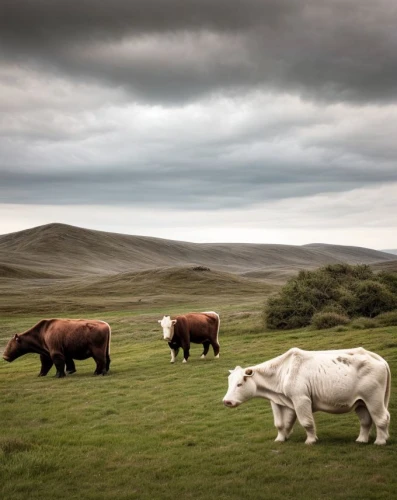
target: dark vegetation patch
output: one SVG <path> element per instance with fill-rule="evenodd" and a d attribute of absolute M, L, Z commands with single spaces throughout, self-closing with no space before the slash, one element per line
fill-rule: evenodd
<path fill-rule="evenodd" d="M 0 450 L 6 455 L 10 455 L 16 453 L 27 451 L 31 449 L 32 445 L 19 438 L 2 438 L 0 441 Z"/>
<path fill-rule="evenodd" d="M 332 264 L 313 271 L 300 271 L 297 277 L 290 279 L 278 293 L 268 299 L 264 315 L 267 327 L 273 329 L 289 329 L 305 327 L 313 323 L 316 328 L 325 328 L 345 324 L 351 319 L 360 317 L 369 318 L 374 318 L 382 314 L 389 313 L 390 317 L 383 317 L 384 322 L 390 321 L 394 322 L 397 315 L 397 310 L 394 315 L 390 312 L 397 309 L 397 275 L 383 271 L 376 273 L 367 265 Z"/>
<path fill-rule="evenodd" d="M 343 314 L 336 312 L 320 312 L 314 314 L 311 322 L 315 329 L 324 329 L 346 324 L 350 321 L 349 317 Z"/>

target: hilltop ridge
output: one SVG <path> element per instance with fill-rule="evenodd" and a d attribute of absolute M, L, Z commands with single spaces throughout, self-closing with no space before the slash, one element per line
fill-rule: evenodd
<path fill-rule="evenodd" d="M 260 278 L 263 272 L 293 270 L 304 268 L 314 268 L 331 263 L 346 262 L 350 264 L 370 264 L 395 260 L 397 258 L 391 254 L 367 248 L 316 243 L 302 246 L 271 244 L 237 243 L 194 243 L 143 236 L 128 235 L 88 229 L 57 223 L 53 223 L 0 236 L 0 263 L 9 275 L 13 274 L 12 267 L 16 267 L 20 275 L 21 268 L 30 268 L 40 273 L 51 273 L 55 275 L 67 275 L 98 274 L 105 275 L 166 267 L 201 265 L 214 269 L 234 273 L 247 273 Z"/>

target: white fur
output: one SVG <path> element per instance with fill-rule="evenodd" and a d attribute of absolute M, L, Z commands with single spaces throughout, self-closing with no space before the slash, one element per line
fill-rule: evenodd
<path fill-rule="evenodd" d="M 172 340 L 174 333 L 174 325 L 176 324 L 177 320 L 171 320 L 171 316 L 164 316 L 162 320 L 158 320 L 158 322 L 161 326 L 163 329 L 163 339 L 169 342 Z"/>
<path fill-rule="evenodd" d="M 378 355 L 362 348 L 326 351 L 304 351 L 297 348 L 292 348 L 284 354 L 261 364 L 244 369 L 239 366 L 230 372 L 228 390 L 223 400 L 226 406 L 234 407 L 254 397 L 262 397 L 271 401 L 275 425 L 278 430 L 276 441 L 285 441 L 291 433 L 296 417 L 307 433 L 306 444 L 314 444 L 317 439 L 313 411 L 323 411 L 329 413 L 346 413 L 355 410 L 360 421 L 360 432 L 357 442 L 368 442 L 371 425 L 375 423 L 377 434 L 375 444 L 384 445 L 389 435 L 388 431 L 390 420 L 390 415 L 387 409 L 390 395 L 390 370 L 386 361 Z"/>

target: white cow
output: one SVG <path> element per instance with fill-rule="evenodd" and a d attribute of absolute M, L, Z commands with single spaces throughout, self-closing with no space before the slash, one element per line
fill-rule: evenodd
<path fill-rule="evenodd" d="M 222 402 L 228 407 L 235 407 L 254 397 L 262 397 L 271 401 L 275 425 L 278 430 L 276 441 L 285 441 L 291 433 L 296 418 L 306 431 L 307 435 L 306 444 L 314 444 L 317 439 L 313 411 L 323 411 L 329 413 L 347 413 L 354 409 L 360 421 L 361 427 L 357 442 L 368 443 L 371 424 L 375 424 L 377 434 L 375 444 L 384 445 L 389 436 L 390 415 L 387 408 L 390 396 L 391 377 L 389 365 L 381 356 L 360 347 L 351 349 L 320 351 L 305 351 L 294 347 L 284 354 L 263 363 L 243 369 L 237 366 L 234 370 L 230 370 L 228 390 Z"/>

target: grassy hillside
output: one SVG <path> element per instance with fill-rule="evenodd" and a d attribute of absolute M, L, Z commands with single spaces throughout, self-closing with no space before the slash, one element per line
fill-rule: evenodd
<path fill-rule="evenodd" d="M 228 371 L 237 365 L 246 366 L 271 358 L 294 346 L 311 349 L 339 348 L 360 345 L 377 352 L 389 361 L 393 375 L 397 369 L 397 327 L 355 331 L 293 331 L 286 333 L 263 332 L 257 310 L 247 311 L 246 307 L 213 302 L 213 306 L 221 315 L 221 358 L 215 361 L 211 351 L 206 361 L 198 359 L 202 349 L 196 345 L 192 346 L 190 363 L 183 365 L 179 356 L 175 365 L 170 365 L 168 348 L 162 340 L 157 321 L 160 311 L 147 309 L 143 314 L 129 309 L 98 316 L 112 325 L 111 372 L 107 377 L 93 377 L 94 365 L 92 360 L 76 362 L 78 372 L 61 380 L 54 378 L 54 369 L 46 378 L 38 378 L 39 356 L 28 355 L 11 363 L 0 362 L 0 418 L 2 423 L 0 439 L 0 497 L 16 500 L 52 500 L 56 491 L 68 499 L 171 500 L 177 496 L 184 499 L 256 500 L 260 498 L 283 499 L 394 499 L 396 489 L 395 458 L 397 449 L 396 386 L 393 380 L 391 399 L 391 441 L 386 447 L 356 444 L 359 426 L 356 414 L 340 415 L 315 414 L 319 443 L 311 447 L 304 444 L 305 434 L 298 423 L 289 442 L 283 444 L 274 442 L 276 435 L 269 403 L 263 400 L 253 400 L 234 410 L 223 407 L 221 400 L 226 392 Z M 14 333 L 33 325 L 37 318 L 31 314 L 0 318 L 0 346 Z M 171 299 L 167 308 L 175 307 Z"/>
<path fill-rule="evenodd" d="M 304 330 L 279 333 L 263 331 L 262 312 L 265 299 L 279 289 L 284 280 L 300 270 L 347 258 L 375 264 L 379 269 L 396 265 L 393 256 L 366 249 L 339 247 L 316 248 L 269 245 L 202 245 L 97 232 L 55 224 L 0 237 L 0 354 L 11 335 L 25 330 L 44 317 L 81 317 L 107 320 L 112 327 L 111 370 L 107 377 L 93 377 L 94 360 L 76 361 L 77 373 L 60 380 L 54 378 L 54 368 L 47 377 L 38 378 L 39 356 L 27 355 L 10 364 L 0 359 L 0 498 L 19 500 L 52 500 L 55 493 L 71 500 L 184 499 L 256 500 L 262 498 L 330 499 L 392 498 L 397 488 L 395 473 L 397 394 L 393 378 L 391 401 L 391 443 L 386 447 L 355 444 L 359 427 L 356 415 L 316 415 L 320 442 L 314 447 L 304 446 L 305 435 L 297 423 L 290 442 L 277 445 L 269 403 L 256 399 L 233 411 L 220 404 L 227 388 L 228 370 L 272 358 L 294 346 L 310 349 L 322 349 L 363 346 L 386 357 L 394 374 L 397 368 L 397 327 L 364 329 Z M 200 360 L 201 346 L 192 345 L 190 363 L 170 365 L 168 346 L 164 343 L 157 320 L 164 315 L 194 310 L 215 310 L 221 314 L 221 358 L 215 361 L 211 351 L 206 361 Z"/>
<path fill-rule="evenodd" d="M 50 224 L 19 232 L 0 236 L 0 262 L 11 267 L 32 267 L 37 272 L 44 272 L 56 275 L 80 276 L 82 274 L 110 274 L 124 272 L 140 271 L 159 267 L 192 266 L 202 265 L 213 269 L 236 273 L 269 271 L 273 269 L 318 267 L 332 262 L 365 263 L 393 260 L 393 255 L 369 249 L 350 247 L 323 245 L 304 246 L 245 244 L 199 244 L 89 230 L 61 224 Z"/>

